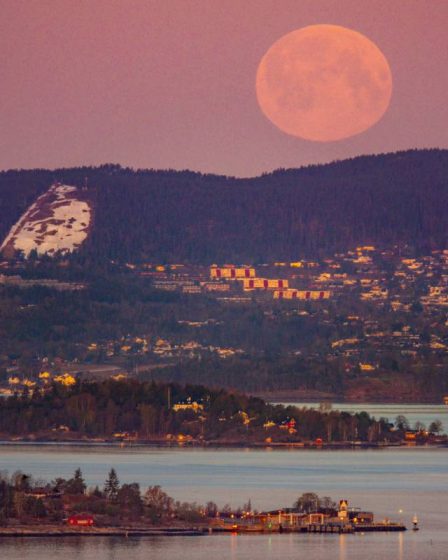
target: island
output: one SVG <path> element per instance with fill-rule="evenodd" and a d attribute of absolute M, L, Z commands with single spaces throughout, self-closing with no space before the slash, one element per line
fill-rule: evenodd
<path fill-rule="evenodd" d="M 148 487 L 143 494 L 137 482 L 121 484 L 115 470 L 111 469 L 101 490 L 98 486 L 88 489 L 79 467 L 70 479 L 57 478 L 49 483 L 36 482 L 32 476 L 19 471 L 10 475 L 0 474 L 0 537 L 49 536 L 69 536 L 73 535 L 98 536 L 197 535 L 219 533 L 283 533 L 300 532 L 323 533 L 351 533 L 361 531 L 402 531 L 407 529 L 403 524 L 389 520 L 375 521 L 373 512 L 351 507 L 346 499 L 341 499 L 337 505 L 330 497 L 321 497 L 311 492 L 300 495 L 292 506 L 271 511 L 257 511 L 252 507 L 251 500 L 236 509 L 227 504 L 220 508 L 212 501 L 208 501 L 205 505 L 176 501 L 157 485 Z"/>

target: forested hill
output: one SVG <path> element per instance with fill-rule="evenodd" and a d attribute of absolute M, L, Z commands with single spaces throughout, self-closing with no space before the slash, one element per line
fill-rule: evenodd
<path fill-rule="evenodd" d="M 95 258 L 104 257 L 127 261 L 192 262 L 258 262 L 319 256 L 351 248 L 360 243 L 393 244 L 408 244 L 419 250 L 446 246 L 448 227 L 448 150 L 417 150 L 392 154 L 362 157 L 324 165 L 277 171 L 254 178 L 240 179 L 182 171 L 133 170 L 114 165 L 56 170 L 19 170 L 0 173 L 0 239 L 4 237 L 26 208 L 55 181 L 85 187 L 94 209 L 93 229 L 80 252 Z"/>

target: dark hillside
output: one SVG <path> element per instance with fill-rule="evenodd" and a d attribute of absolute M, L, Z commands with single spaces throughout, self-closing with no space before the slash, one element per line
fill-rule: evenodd
<path fill-rule="evenodd" d="M 395 244 L 411 245 L 416 251 L 446 246 L 448 226 L 448 150 L 424 150 L 374 156 L 366 156 L 325 165 L 289 170 L 280 170 L 251 179 L 238 179 L 181 171 L 130 170 L 113 165 L 99 167 L 47 171 L 41 170 L 4 172 L 0 174 L 0 235 L 4 236 L 23 210 L 54 180 L 80 185 L 87 183 L 95 209 L 95 222 L 92 235 L 81 251 L 95 258 L 103 257 L 132 261 L 251 262 L 286 260 L 323 255 L 351 248 L 360 243 Z"/>

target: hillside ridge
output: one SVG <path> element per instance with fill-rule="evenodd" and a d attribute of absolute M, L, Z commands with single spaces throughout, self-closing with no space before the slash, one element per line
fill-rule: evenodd
<path fill-rule="evenodd" d="M 360 243 L 376 243 L 380 245 L 408 245 L 419 251 L 445 247 L 448 228 L 448 150 L 432 149 L 366 156 L 294 169 L 280 169 L 252 178 L 239 178 L 172 170 L 135 170 L 114 164 L 54 170 L 11 170 L 0 173 L 0 210 L 4 218 L 0 224 L 0 238 L 4 239 L 10 229 L 31 204 L 55 182 L 82 187 L 95 210 L 95 219 L 88 238 L 80 248 L 80 253 L 86 256 L 124 261 L 199 262 L 259 262 L 321 256 L 349 249 Z"/>

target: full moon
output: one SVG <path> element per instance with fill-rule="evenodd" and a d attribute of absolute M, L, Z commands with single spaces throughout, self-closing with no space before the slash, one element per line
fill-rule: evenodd
<path fill-rule="evenodd" d="M 258 102 L 265 116 L 283 132 L 308 140 L 322 142 L 336 141 L 364 132 L 380 120 L 388 108 L 392 92 L 392 74 L 387 60 L 378 47 L 364 35 L 344 27 L 332 25 L 312 25 L 287 34 L 274 43 L 262 58 L 257 71 L 256 82 L 256 91 Z"/>

